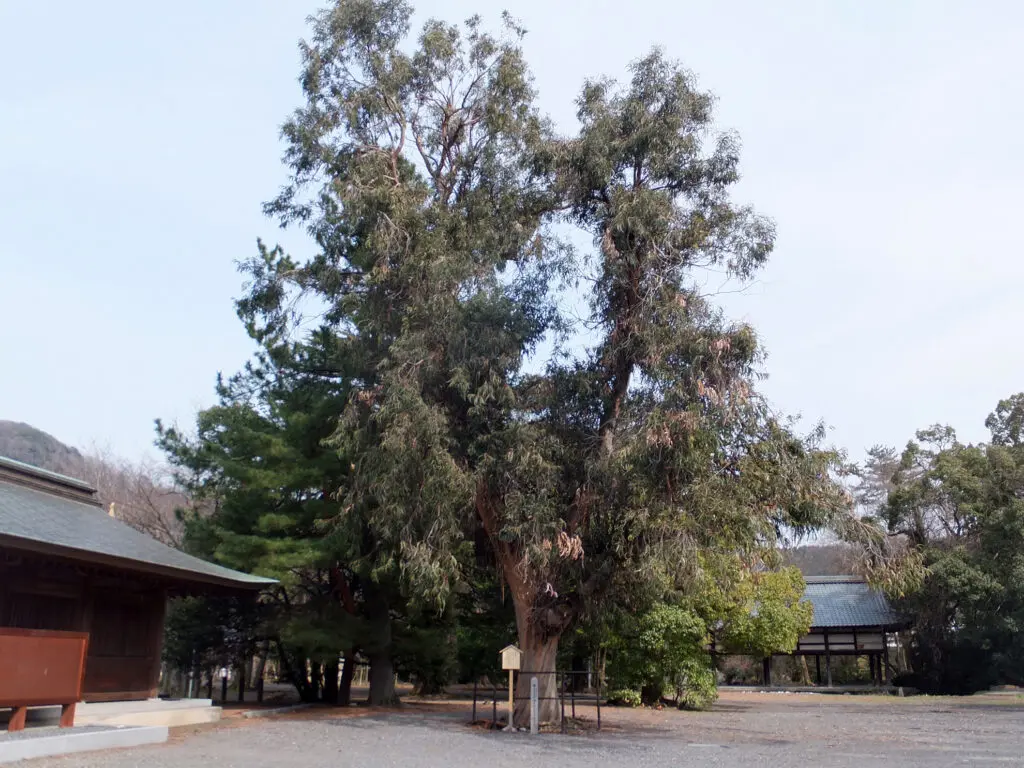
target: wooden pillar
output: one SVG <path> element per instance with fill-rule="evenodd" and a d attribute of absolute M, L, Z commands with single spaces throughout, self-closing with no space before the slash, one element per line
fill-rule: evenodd
<path fill-rule="evenodd" d="M 822 681 L 821 664 L 821 658 L 820 654 L 815 654 L 815 661 L 816 673 L 815 684 L 820 685 Z"/>
<path fill-rule="evenodd" d="M 159 687 L 162 651 L 167 603 L 167 594 L 165 590 L 161 589 L 153 592 L 150 597 L 152 601 L 149 619 L 151 623 L 149 627 L 148 650 L 151 656 L 151 662 L 149 678 L 149 688 L 148 697 L 153 698 L 158 695 Z M 199 683 L 196 679 L 196 689 L 198 690 Z"/>
<path fill-rule="evenodd" d="M 826 662 L 826 684 L 829 688 L 833 687 L 831 663 L 831 658 L 829 642 L 828 631 L 824 629 L 825 658 Z"/>
<path fill-rule="evenodd" d="M 869 672 L 872 685 L 877 685 L 877 681 L 878 677 L 876 666 L 876 655 L 872 653 L 868 653 L 869 663 Z"/>
<path fill-rule="evenodd" d="M 0 626 L 7 626 L 9 622 L 7 614 L 7 586 L 8 576 L 6 566 L 5 557 L 2 550 L 0 550 Z"/>
<path fill-rule="evenodd" d="M 771 686 L 771 656 L 763 658 L 763 686 Z"/>
<path fill-rule="evenodd" d="M 881 682 L 883 686 L 887 685 L 889 680 L 888 676 L 889 672 L 889 662 L 888 647 L 887 634 L 883 629 L 882 636 L 882 640 L 883 650 Z"/>

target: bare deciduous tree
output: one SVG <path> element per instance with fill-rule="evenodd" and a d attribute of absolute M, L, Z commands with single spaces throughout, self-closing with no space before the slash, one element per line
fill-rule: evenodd
<path fill-rule="evenodd" d="M 133 461 L 116 456 L 108 449 L 95 447 L 85 454 L 80 466 L 72 473 L 96 487 L 101 501 L 111 515 L 140 531 L 172 547 L 181 548 L 184 526 L 180 510 L 189 510 L 192 506 L 188 497 L 177 487 L 167 466 L 148 459 Z"/>

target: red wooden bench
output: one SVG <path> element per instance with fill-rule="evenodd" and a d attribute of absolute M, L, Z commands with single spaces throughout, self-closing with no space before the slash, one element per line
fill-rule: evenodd
<path fill-rule="evenodd" d="M 8 731 L 22 730 L 25 725 L 27 707 L 57 705 L 62 707 L 60 727 L 73 727 L 76 704 L 81 698 L 89 635 L 85 633 L 19 629 L 15 628 L 0 628 L 0 708 L 13 708 L 13 713 L 8 724 Z"/>

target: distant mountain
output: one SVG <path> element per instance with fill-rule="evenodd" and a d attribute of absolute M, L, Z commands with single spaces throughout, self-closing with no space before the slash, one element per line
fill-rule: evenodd
<path fill-rule="evenodd" d="M 189 507 L 189 499 L 176 488 L 165 467 L 145 461 L 127 461 L 108 453 L 90 452 L 85 454 L 43 431 L 24 423 L 0 420 L 0 455 L 38 467 L 80 479 L 97 489 L 99 502 L 114 516 L 131 526 L 171 546 L 180 546 L 184 528 L 177 509 Z"/>
<path fill-rule="evenodd" d="M 62 442 L 53 436 L 28 424 L 0 419 L 0 455 L 45 469 L 74 476 L 85 468 L 85 458 L 80 451 Z"/>

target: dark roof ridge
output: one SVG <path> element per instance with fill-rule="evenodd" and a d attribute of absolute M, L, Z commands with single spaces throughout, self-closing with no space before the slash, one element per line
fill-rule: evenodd
<path fill-rule="evenodd" d="M 810 584 L 851 583 L 864 584 L 868 583 L 866 579 L 862 577 L 854 575 L 831 575 L 827 576 L 804 576 L 805 583 Z"/>
<path fill-rule="evenodd" d="M 17 484 L 97 506 L 101 506 L 97 496 L 97 489 L 85 481 L 2 456 L 0 456 L 0 480 Z"/>

